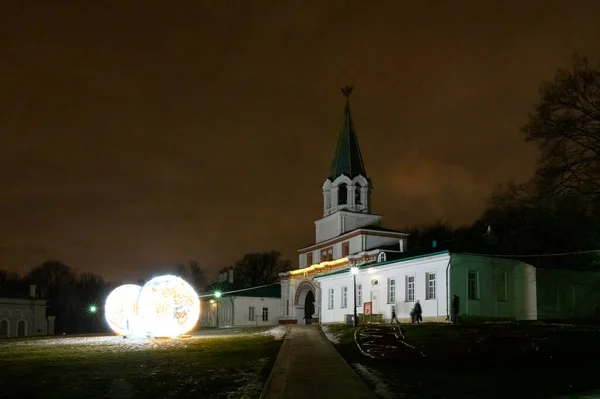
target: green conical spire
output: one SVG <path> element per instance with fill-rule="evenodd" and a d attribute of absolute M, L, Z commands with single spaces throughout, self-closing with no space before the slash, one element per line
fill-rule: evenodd
<path fill-rule="evenodd" d="M 344 119 L 337 143 L 333 161 L 329 173 L 329 179 L 332 181 L 341 175 L 345 175 L 351 179 L 359 175 L 368 178 L 365 170 L 355 130 L 351 116 L 349 101 L 349 97 L 353 90 L 353 86 L 347 86 L 342 89 L 342 93 L 346 98 L 346 102 L 344 114 Z"/>

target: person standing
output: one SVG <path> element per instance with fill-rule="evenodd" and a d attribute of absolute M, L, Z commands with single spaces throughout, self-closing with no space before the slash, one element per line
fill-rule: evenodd
<path fill-rule="evenodd" d="M 455 294 L 452 299 L 451 308 L 451 322 L 456 325 L 458 317 L 460 302 L 459 297 Z"/>
<path fill-rule="evenodd" d="M 422 321 L 422 309 L 419 300 L 417 300 L 415 304 L 413 309 L 414 315 L 414 319 L 416 323 L 421 323 Z"/>
<path fill-rule="evenodd" d="M 399 320 L 397 318 L 395 310 L 392 310 L 391 316 L 392 314 L 391 324 L 393 324 L 395 319 L 397 324 L 400 324 Z"/>

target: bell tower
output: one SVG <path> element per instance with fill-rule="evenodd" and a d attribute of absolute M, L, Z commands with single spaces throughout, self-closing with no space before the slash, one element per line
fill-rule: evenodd
<path fill-rule="evenodd" d="M 323 218 L 316 222 L 316 243 L 321 242 L 361 227 L 372 226 L 380 226 L 382 217 L 371 213 L 370 198 L 371 200 L 372 182 L 368 177 L 364 165 L 350 109 L 349 98 L 353 91 L 353 86 L 346 86 L 341 91 L 346 100 L 343 120 L 329 174 L 322 187 L 323 197 Z"/>

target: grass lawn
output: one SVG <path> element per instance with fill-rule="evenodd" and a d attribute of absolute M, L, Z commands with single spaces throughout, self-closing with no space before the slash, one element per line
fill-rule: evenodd
<path fill-rule="evenodd" d="M 406 341 L 417 349 L 405 349 L 398 351 L 389 358 L 371 359 L 360 352 L 354 340 L 354 327 L 342 325 L 330 325 L 325 328 L 337 339 L 336 348 L 368 383 L 381 398 L 401 397 L 406 398 L 503 398 L 508 397 L 543 398 L 600 388 L 600 380 L 597 376 L 600 370 L 600 332 L 597 328 L 551 325 L 521 324 L 502 324 L 458 325 L 426 323 L 421 325 L 403 325 Z"/>
<path fill-rule="evenodd" d="M 259 396 L 282 342 L 265 330 L 237 331 L 229 333 L 220 331 L 216 334 L 207 330 L 191 338 L 170 340 L 126 339 L 119 337 L 94 337 L 29 339 L 0 341 L 0 398 L 169 398 L 254 398 Z"/>

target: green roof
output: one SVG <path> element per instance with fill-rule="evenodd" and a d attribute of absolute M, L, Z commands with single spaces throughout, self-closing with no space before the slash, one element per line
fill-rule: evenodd
<path fill-rule="evenodd" d="M 352 178 L 361 175 L 367 179 L 367 176 L 361 154 L 355 129 L 351 116 L 349 101 L 349 97 L 352 90 L 352 86 L 348 86 L 341 90 L 346 97 L 346 102 L 342 127 L 339 135 L 333 160 L 330 168 L 329 177 L 331 181 L 342 175 Z"/>
<path fill-rule="evenodd" d="M 361 270 L 363 269 L 374 268 L 379 267 L 394 263 L 399 263 L 405 261 L 412 260 L 434 256 L 444 254 L 449 254 L 451 251 L 446 250 L 442 251 L 439 251 L 416 255 L 410 256 L 409 252 L 406 257 L 398 258 L 384 262 L 376 263 L 378 262 L 369 262 L 362 264 L 357 267 Z M 348 269 L 344 269 L 325 274 L 316 276 L 313 278 L 315 279 L 332 276 L 338 274 L 349 273 Z M 386 252 L 384 249 L 382 252 Z"/>

